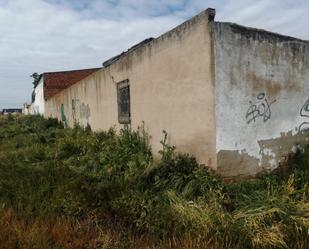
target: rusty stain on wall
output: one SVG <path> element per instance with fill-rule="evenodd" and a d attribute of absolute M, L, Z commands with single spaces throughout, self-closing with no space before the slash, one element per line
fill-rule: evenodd
<path fill-rule="evenodd" d="M 246 74 L 246 79 L 251 87 L 252 87 L 253 92 L 265 91 L 266 92 L 268 96 L 272 96 L 274 97 L 278 96 L 279 92 L 286 91 L 291 93 L 300 91 L 301 89 L 300 85 L 295 82 L 277 82 L 273 80 L 265 78 L 265 76 L 259 76 L 254 72 L 248 72 L 247 76 Z"/>

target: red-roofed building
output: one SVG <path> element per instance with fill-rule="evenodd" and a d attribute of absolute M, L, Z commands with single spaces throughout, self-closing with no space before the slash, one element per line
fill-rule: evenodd
<path fill-rule="evenodd" d="M 49 99 L 61 91 L 71 86 L 95 72 L 101 68 L 92 68 L 90 69 L 84 69 L 67 71 L 51 72 L 45 72 L 41 74 L 37 80 L 37 84 L 35 86 L 32 103 L 31 108 L 31 114 L 37 114 L 44 115 L 44 105 L 45 101 Z"/>

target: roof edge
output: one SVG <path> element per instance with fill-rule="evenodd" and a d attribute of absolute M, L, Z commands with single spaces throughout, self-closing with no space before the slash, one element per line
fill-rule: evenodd
<path fill-rule="evenodd" d="M 92 68 L 78 69 L 68 70 L 58 71 L 48 72 L 44 72 L 40 75 L 55 73 L 64 73 L 69 72 L 67 73 L 72 72 L 82 71 L 89 70 L 98 70 L 102 69 L 102 67 L 98 67 L 96 68 Z"/>
<path fill-rule="evenodd" d="M 253 32 L 262 33 L 270 35 L 286 41 L 295 41 L 299 42 L 308 43 L 309 45 L 309 40 L 302 39 L 297 37 L 294 37 L 289 35 L 285 35 L 280 33 L 267 30 L 259 28 L 250 27 L 250 26 L 241 25 L 236 23 L 230 22 L 224 22 L 216 21 L 213 23 L 218 24 L 222 24 L 227 25 L 235 29 L 240 29 L 238 30 L 245 29 L 246 31 Z"/>

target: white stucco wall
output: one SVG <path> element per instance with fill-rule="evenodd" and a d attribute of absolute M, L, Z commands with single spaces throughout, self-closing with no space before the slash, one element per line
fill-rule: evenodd
<path fill-rule="evenodd" d="M 44 93 L 44 77 L 41 77 L 40 81 L 39 82 L 34 91 L 35 91 L 35 99 L 33 103 L 32 104 L 31 110 L 31 114 L 36 115 L 44 115 L 45 106 Z"/>
<path fill-rule="evenodd" d="M 294 149 L 296 145 L 307 140 L 307 136 L 296 135 L 300 129 L 309 128 L 309 99 L 309 42 L 299 40 L 263 31 L 241 27 L 237 25 L 225 23 L 213 23 L 214 32 L 215 83 L 216 107 L 216 148 L 218 155 L 218 168 L 221 173 L 226 176 L 255 174 L 264 168 L 273 169 L 283 162 L 286 155 Z"/>

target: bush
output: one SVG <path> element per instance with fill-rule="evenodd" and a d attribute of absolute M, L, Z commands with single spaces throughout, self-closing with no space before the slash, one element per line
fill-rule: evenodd
<path fill-rule="evenodd" d="M 173 237 L 175 242 L 180 238 L 192 239 L 191 246 L 195 243 L 211 246 L 215 248 L 309 248 L 308 234 L 309 224 L 308 184 L 309 168 L 309 149 L 297 153 L 291 160 L 288 174 L 284 176 L 265 175 L 258 179 L 244 181 L 227 185 L 208 169 L 198 164 L 194 157 L 187 154 L 175 153 L 175 147 L 166 144 L 167 133 L 163 133 L 162 148 L 159 158 L 154 159 L 143 128 L 133 131 L 129 129 L 92 132 L 90 128 L 84 129 L 77 126 L 72 129 L 62 127 L 56 120 L 50 119 L 46 120 L 41 117 L 18 117 L 0 118 L 0 207 L 11 210 L 23 219 L 54 219 L 51 217 L 66 217 L 71 220 L 83 220 L 93 214 L 92 222 L 99 223 L 101 218 L 107 216 L 130 226 L 136 233 L 156 236 L 168 242 Z"/>

